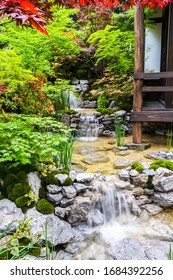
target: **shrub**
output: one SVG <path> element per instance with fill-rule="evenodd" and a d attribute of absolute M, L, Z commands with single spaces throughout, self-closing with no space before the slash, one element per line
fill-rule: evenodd
<path fill-rule="evenodd" d="M 37 211 L 38 211 L 44 214 L 49 214 L 54 213 L 54 206 L 50 203 L 44 198 L 42 199 L 40 199 L 37 204 L 36 207 Z"/>
<path fill-rule="evenodd" d="M 97 108 L 106 108 L 107 106 L 107 102 L 108 104 L 107 99 L 107 98 L 105 94 L 100 94 L 97 99 Z"/>

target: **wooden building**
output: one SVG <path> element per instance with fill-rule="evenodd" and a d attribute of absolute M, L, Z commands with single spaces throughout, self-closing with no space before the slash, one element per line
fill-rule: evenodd
<path fill-rule="evenodd" d="M 133 123 L 133 144 L 142 144 L 142 122 L 173 122 L 173 3 L 171 3 L 156 18 L 152 18 L 155 24 L 159 24 L 159 28 L 161 34 L 159 39 L 160 41 L 160 55 L 158 51 L 158 69 L 149 71 L 145 70 L 145 40 L 144 13 L 141 3 L 136 7 L 135 16 L 135 58 L 134 89 L 133 110 L 131 114 L 131 120 Z"/>

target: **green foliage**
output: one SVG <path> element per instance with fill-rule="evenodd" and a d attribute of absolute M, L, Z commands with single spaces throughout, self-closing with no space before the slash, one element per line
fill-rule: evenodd
<path fill-rule="evenodd" d="M 31 235 L 31 228 L 30 224 L 32 219 L 27 218 L 23 218 L 25 219 L 23 220 L 18 221 L 18 226 L 13 234 L 6 238 L 4 242 L 0 244 L 0 259 L 8 259 L 13 260 L 24 259 L 27 254 L 37 256 L 37 258 L 40 254 L 41 250 L 41 246 L 42 245 L 38 244 L 39 235 L 35 235 L 35 236 Z M 5 236 L 8 229 L 8 227 L 4 232 L 0 234 L 0 240 Z"/>
<path fill-rule="evenodd" d="M 131 168 L 139 172 L 140 173 L 141 173 L 145 170 L 144 169 L 143 165 L 139 162 L 135 162 L 131 164 Z"/>
<path fill-rule="evenodd" d="M 171 243 L 170 246 L 168 256 L 168 260 L 173 260 L 173 253 Z"/>
<path fill-rule="evenodd" d="M 36 205 L 36 207 L 37 211 L 38 211 L 44 214 L 49 214 L 54 213 L 54 206 L 50 203 L 44 198 L 42 199 L 40 199 Z"/>
<path fill-rule="evenodd" d="M 107 104 L 107 99 L 105 94 L 100 94 L 97 99 L 97 108 L 106 108 Z"/>
<path fill-rule="evenodd" d="M 4 119 L 0 122 L 0 162 L 9 162 L 11 166 L 26 165 L 28 164 L 34 166 L 36 169 L 42 163 L 55 163 L 60 164 L 58 154 L 61 154 L 61 142 L 68 141 L 69 137 L 69 130 L 61 123 L 59 123 L 50 118 L 38 118 L 23 116 L 14 116 L 8 120 Z"/>
<path fill-rule="evenodd" d="M 71 136 L 72 137 L 67 140 L 63 141 L 62 140 L 60 147 L 60 160 L 61 164 L 64 169 L 69 170 L 71 169 L 71 165 L 73 152 L 73 137 Z M 59 167 L 61 167 L 60 164 Z"/>
<path fill-rule="evenodd" d="M 126 131 L 125 124 L 125 118 L 121 119 L 120 119 L 116 117 L 115 120 L 115 131 L 117 143 L 117 146 L 124 146 L 125 135 Z"/>
<path fill-rule="evenodd" d="M 157 159 L 159 160 L 155 160 L 150 164 L 150 168 L 154 170 L 158 169 L 160 167 L 166 168 L 172 171 L 173 171 L 173 162 L 171 160 L 163 159 Z"/>
<path fill-rule="evenodd" d="M 170 150 L 172 146 L 172 144 L 173 132 L 171 128 L 169 131 L 168 129 L 167 136 L 167 149 Z"/>
<path fill-rule="evenodd" d="M 95 32 L 89 37 L 88 41 L 91 45 L 92 46 L 96 46 L 97 48 L 95 52 L 95 56 L 97 57 L 97 64 L 102 61 L 105 61 L 107 64 L 107 68 L 112 71 L 121 74 L 129 74 L 133 72 L 134 68 L 134 32 L 131 30 L 126 31 L 122 30 L 116 26 L 113 26 L 107 25 L 104 30 L 100 30 Z"/>
<path fill-rule="evenodd" d="M 54 172 L 52 172 L 48 174 L 45 179 L 46 180 L 46 184 L 49 185 L 50 184 L 59 185 L 60 183 L 58 179 L 57 177 L 56 179 Z"/>
<path fill-rule="evenodd" d="M 117 107 L 117 109 L 121 110 L 125 110 L 129 112 L 131 111 L 133 104 L 132 106 L 133 96 L 133 89 L 134 85 L 133 78 L 132 76 L 123 75 L 115 74 L 109 71 L 105 71 L 102 78 L 98 79 L 92 84 L 92 88 L 90 92 L 91 93 L 99 95 L 100 94 L 104 94 L 109 102 L 114 101 Z"/>
<path fill-rule="evenodd" d="M 76 111 L 72 109 L 67 109 L 63 110 L 59 110 L 58 113 L 58 114 L 62 114 L 62 115 L 66 114 L 71 115 L 77 114 L 77 111 Z"/>
<path fill-rule="evenodd" d="M 153 183 L 152 180 L 153 182 L 153 177 L 152 176 L 148 176 L 147 187 L 148 188 L 150 189 L 153 188 Z"/>

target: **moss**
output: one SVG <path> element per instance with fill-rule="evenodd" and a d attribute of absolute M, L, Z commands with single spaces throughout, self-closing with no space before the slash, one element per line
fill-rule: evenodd
<path fill-rule="evenodd" d="M 26 206 L 29 200 L 29 198 L 24 196 L 22 196 L 18 197 L 15 201 L 16 205 L 20 208 L 23 208 L 21 207 Z"/>
<path fill-rule="evenodd" d="M 44 186 L 41 186 L 39 190 L 39 197 L 40 199 L 45 198 L 46 198 L 46 190 Z"/>
<path fill-rule="evenodd" d="M 4 197 L 4 196 L 1 192 L 0 194 L 0 199 L 1 201 Z"/>
<path fill-rule="evenodd" d="M 5 170 L 4 164 L 1 163 L 0 166 L 0 178 L 3 179 L 5 178 L 7 174 L 6 169 Z"/>
<path fill-rule="evenodd" d="M 73 182 L 71 178 L 69 177 L 67 178 L 66 178 L 63 184 L 64 186 L 68 186 L 72 185 Z"/>
<path fill-rule="evenodd" d="M 39 257 L 41 253 L 42 245 L 37 243 L 35 243 L 34 245 L 33 243 L 33 248 L 29 248 L 28 253 L 30 255 L 37 257 Z M 32 241 L 31 239 L 24 237 L 25 238 L 21 238 L 19 241 L 20 246 L 24 246 L 24 247 L 31 243 Z"/>
<path fill-rule="evenodd" d="M 46 179 L 46 184 L 50 185 L 49 184 L 59 185 L 60 183 L 58 179 L 58 177 L 57 179 L 52 171 L 51 173 L 49 173 L 45 179 Z"/>
<path fill-rule="evenodd" d="M 171 160 L 163 159 L 158 159 L 160 160 L 155 160 L 150 164 L 150 168 L 154 170 L 158 169 L 160 167 L 166 168 L 173 171 L 173 162 Z"/>
<path fill-rule="evenodd" d="M 21 171 L 17 174 L 18 182 L 26 182 L 27 180 L 27 173 L 23 171 Z"/>
<path fill-rule="evenodd" d="M 18 179 L 16 175 L 11 173 L 10 174 L 6 174 L 8 175 L 6 176 L 4 182 L 5 186 L 9 186 L 7 185 L 12 184 L 15 185 L 13 184 L 18 183 Z"/>
<path fill-rule="evenodd" d="M 11 256 L 9 252 L 3 252 L 3 250 L 0 250 L 0 260 L 6 260 L 10 259 Z"/>
<path fill-rule="evenodd" d="M 65 174 L 68 175 L 69 173 L 70 172 L 66 169 L 62 169 L 62 171 L 61 169 L 59 173 L 61 174 Z"/>
<path fill-rule="evenodd" d="M 50 203 L 44 198 L 42 199 L 40 199 L 37 204 L 36 207 L 37 211 L 38 211 L 44 214 L 49 214 L 54 213 L 54 206 Z"/>
<path fill-rule="evenodd" d="M 145 170 L 144 169 L 143 165 L 139 162 L 135 162 L 131 164 L 131 168 L 139 172 L 140 173 L 141 173 Z"/>
<path fill-rule="evenodd" d="M 69 109 L 64 109 L 66 110 L 60 110 L 59 109 L 58 114 L 63 114 L 61 115 L 65 114 L 72 115 L 77 114 L 77 111 Z"/>
<path fill-rule="evenodd" d="M 31 190 L 31 186 L 27 183 L 17 183 L 16 185 L 15 183 L 13 190 L 13 194 L 17 197 L 23 196 L 24 195 L 30 192 Z"/>
<path fill-rule="evenodd" d="M 153 188 L 153 182 L 152 184 L 153 177 L 152 176 L 148 176 L 147 187 L 148 188 L 150 189 Z"/>
<path fill-rule="evenodd" d="M 102 114 L 112 114 L 117 110 L 110 108 L 97 108 L 96 111 Z"/>
<path fill-rule="evenodd" d="M 9 196 L 7 195 L 13 191 L 14 185 L 13 184 L 9 184 L 6 188 L 6 190 L 5 191 L 7 196 Z"/>

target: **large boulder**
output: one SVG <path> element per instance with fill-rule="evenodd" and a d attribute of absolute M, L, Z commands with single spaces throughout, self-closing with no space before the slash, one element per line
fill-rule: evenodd
<path fill-rule="evenodd" d="M 173 192 L 161 193 L 163 192 L 154 192 L 153 197 L 153 202 L 157 204 L 158 206 L 163 207 L 167 207 L 165 208 L 172 207 L 173 205 Z"/>
<path fill-rule="evenodd" d="M 31 218 L 32 218 L 31 225 L 31 233 L 35 235 L 40 233 L 40 239 L 44 244 L 47 238 L 49 244 L 55 245 L 56 246 L 60 244 L 64 244 L 70 241 L 74 236 L 74 230 L 72 229 L 70 224 L 64 221 L 63 221 L 53 214 L 48 215 L 44 215 L 39 212 L 34 208 L 27 210 L 26 217 Z M 47 229 L 47 235 L 46 232 L 46 227 Z"/>
<path fill-rule="evenodd" d="M 7 234 L 11 232 L 15 231 L 16 228 L 18 224 L 18 221 L 24 219 L 24 215 L 21 210 L 21 209 L 17 207 L 15 203 L 7 199 L 3 199 L 1 200 L 0 201 L 0 232 L 2 232 L 5 230 L 7 230 Z"/>
<path fill-rule="evenodd" d="M 31 172 L 27 174 L 27 178 L 29 185 L 30 185 L 33 192 L 38 198 L 39 196 L 39 191 L 41 187 L 41 180 L 38 175 L 38 172 L 36 171 L 32 172 Z"/>

